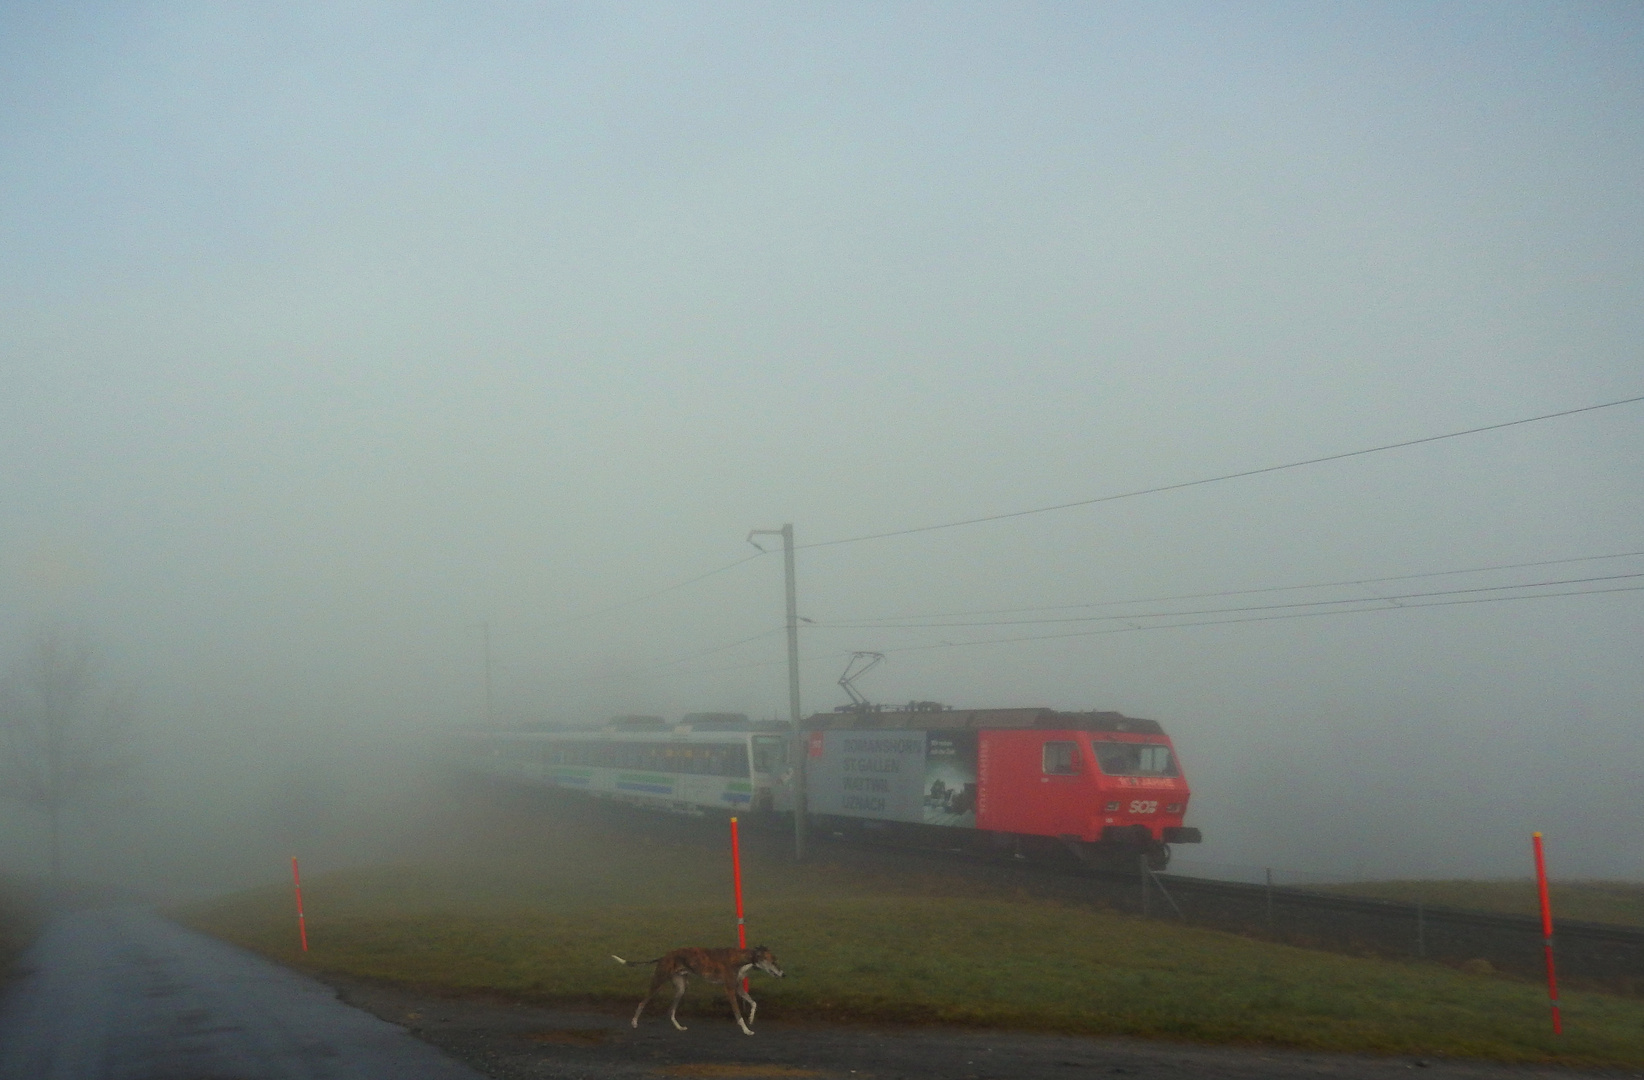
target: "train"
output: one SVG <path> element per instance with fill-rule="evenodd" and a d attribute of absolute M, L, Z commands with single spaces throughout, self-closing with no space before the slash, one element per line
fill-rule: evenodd
<path fill-rule="evenodd" d="M 793 814 L 801 799 L 811 827 L 843 835 L 873 834 L 1026 857 L 1048 853 L 1069 854 L 1091 866 L 1165 868 L 1173 845 L 1200 843 L 1201 831 L 1184 823 L 1192 795 L 1174 744 L 1157 722 L 1110 712 L 1065 712 L 1044 708 L 957 709 L 927 701 L 897 707 L 854 706 L 805 718 L 799 725 L 751 721 L 742 714 L 697 712 L 674 724 L 657 717 L 621 717 L 587 728 L 470 732 L 455 742 L 456 763 L 466 771 L 518 784 L 562 790 L 658 810 L 697 814 L 715 812 L 774 817 Z"/>

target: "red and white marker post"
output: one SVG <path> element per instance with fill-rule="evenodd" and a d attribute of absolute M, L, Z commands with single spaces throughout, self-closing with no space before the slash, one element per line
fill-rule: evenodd
<path fill-rule="evenodd" d="M 747 949 L 743 901 L 739 841 L 738 818 L 733 815 L 730 820 L 734 886 L 738 937 L 738 948 Z M 748 989 L 748 979 L 744 978 L 742 987 L 745 994 Z"/>
<path fill-rule="evenodd" d="M 1538 832 L 1532 834 L 1543 932 L 1545 957 L 1553 1030 L 1555 1034 L 1562 1034 L 1562 1028 L 1555 968 L 1553 928 L 1543 848 L 1542 834 Z"/>
<path fill-rule="evenodd" d="M 293 856 L 291 861 L 293 874 L 301 951 L 308 952 L 308 946 L 298 863 L 297 857 Z"/>

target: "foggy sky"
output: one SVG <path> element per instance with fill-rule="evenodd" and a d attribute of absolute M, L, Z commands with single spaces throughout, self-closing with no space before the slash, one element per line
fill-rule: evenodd
<path fill-rule="evenodd" d="M 267 810 L 244 792 L 342 741 L 382 745 L 483 720 L 481 624 L 491 633 L 497 714 L 507 722 L 726 709 L 784 715 L 781 559 L 768 555 L 663 596 L 630 602 L 753 553 L 746 532 L 793 522 L 801 545 L 1069 502 L 1449 432 L 1644 394 L 1644 12 L 1632 4 L 182 5 L 9 5 L 0 18 L 0 658 L 17 657 L 42 623 L 73 626 L 97 643 L 108 680 L 137 688 L 159 817 L 191 814 L 196 794 L 245 818 Z M 989 524 L 800 551 L 805 711 L 845 702 L 835 682 L 851 649 L 891 654 L 860 686 L 875 701 L 1113 709 L 1161 720 L 1178 741 L 1208 844 L 1183 859 L 1334 874 L 1522 875 L 1532 828 L 1548 833 L 1555 873 L 1644 877 L 1641 592 L 1164 629 L 1111 626 L 863 627 L 864 621 L 1349 581 L 1644 550 L 1644 405 L 1633 405 L 1291 471 Z M 1644 572 L 1638 557 L 1367 586 L 1384 594 Z M 968 646 L 1088 628 L 1120 633 Z M 8 817 L 2 858 L 32 825 Z"/>

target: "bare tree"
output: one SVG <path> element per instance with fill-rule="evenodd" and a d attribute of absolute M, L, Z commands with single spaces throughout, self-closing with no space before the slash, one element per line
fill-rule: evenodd
<path fill-rule="evenodd" d="M 95 673 L 91 648 L 82 641 L 70 641 L 56 628 L 39 632 L 17 672 L 0 690 L 0 760 L 9 774 L 11 794 L 28 806 L 44 813 L 48 823 L 51 873 L 54 885 L 61 884 L 63 875 L 62 838 L 64 813 L 72 806 L 115 788 L 125 779 L 131 765 L 129 704 L 113 693 L 94 701 Z"/>

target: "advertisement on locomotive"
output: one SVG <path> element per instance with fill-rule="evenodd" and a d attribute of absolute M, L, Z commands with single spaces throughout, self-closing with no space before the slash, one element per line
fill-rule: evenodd
<path fill-rule="evenodd" d="M 977 783 L 977 738 L 974 732 L 930 732 L 914 730 L 853 731 L 852 729 L 812 732 L 807 774 L 808 797 L 814 813 L 967 828 L 976 827 Z"/>

